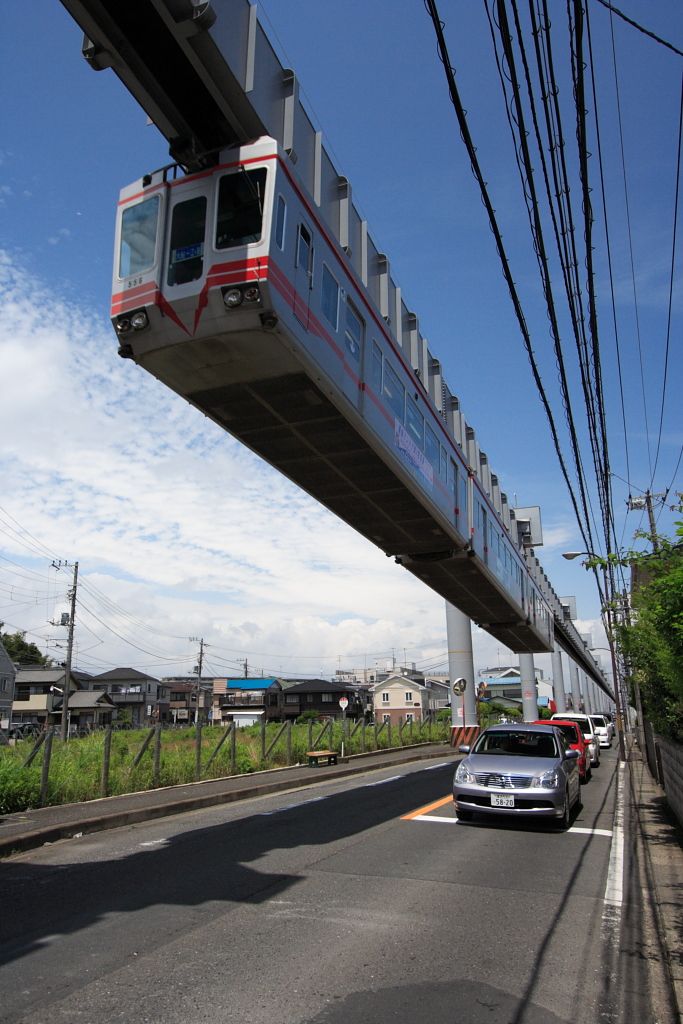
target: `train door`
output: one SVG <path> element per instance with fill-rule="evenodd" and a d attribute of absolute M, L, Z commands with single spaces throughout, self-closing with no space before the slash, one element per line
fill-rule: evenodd
<path fill-rule="evenodd" d="M 206 182 L 202 180 L 193 187 L 185 187 L 172 190 L 172 201 L 168 219 L 167 258 L 165 290 L 170 298 L 181 297 L 200 290 L 196 283 L 204 277 L 208 269 L 205 264 L 205 242 L 207 226 L 207 211 L 208 203 Z"/>
<path fill-rule="evenodd" d="M 314 255 L 312 233 L 302 221 L 298 226 L 296 240 L 294 285 L 293 306 L 294 313 L 306 329 L 308 329 L 310 312 L 310 301 L 313 284 L 313 259 Z"/>

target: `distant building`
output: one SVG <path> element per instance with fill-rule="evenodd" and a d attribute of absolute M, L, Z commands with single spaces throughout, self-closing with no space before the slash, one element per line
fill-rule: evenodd
<path fill-rule="evenodd" d="M 204 678 L 199 681 L 199 688 L 196 676 L 185 676 L 183 677 L 164 677 L 161 681 L 168 693 L 169 719 L 173 724 L 189 724 L 197 721 L 197 696 L 199 690 L 199 723 L 205 723 L 211 720 L 213 701 L 213 680 Z"/>
<path fill-rule="evenodd" d="M 412 680 L 404 675 L 394 674 L 377 683 L 374 689 L 374 714 L 376 723 L 389 722 L 393 726 L 402 723 L 423 721 L 426 717 L 429 710 L 429 687 L 416 680 Z"/>
<path fill-rule="evenodd" d="M 522 698 L 521 676 L 519 666 L 503 666 L 496 668 L 488 668 L 481 670 L 478 674 L 480 682 L 480 694 L 487 699 L 494 700 L 498 698 L 521 704 Z M 536 665 L 534 668 L 538 694 L 538 701 L 541 706 L 546 706 L 553 695 L 552 683 L 544 678 L 544 672 Z"/>
<path fill-rule="evenodd" d="M 278 678 L 240 678 L 236 679 L 213 679 L 213 698 L 212 721 L 217 724 L 228 724 L 233 721 L 238 726 L 252 725 L 262 721 L 281 720 L 283 705 L 283 686 Z"/>
<path fill-rule="evenodd" d="M 14 698 L 16 670 L 14 665 L 0 639 L 0 728 L 5 729 L 9 728 L 11 717 L 12 705 Z"/>
<path fill-rule="evenodd" d="M 168 687 L 157 679 L 135 669 L 126 667 L 113 669 L 90 678 L 88 685 L 89 689 L 108 693 L 117 709 L 116 718 L 128 719 L 133 727 L 141 727 L 169 720 Z"/>
<path fill-rule="evenodd" d="M 312 679 L 301 681 L 288 680 L 283 697 L 283 719 L 295 719 L 306 711 L 315 711 L 319 717 L 340 719 L 344 717 L 355 719 L 363 716 L 365 708 L 368 702 L 366 693 L 349 683 L 332 682 L 320 679 Z M 348 702 L 345 710 L 340 706 L 339 701 L 343 697 Z"/>

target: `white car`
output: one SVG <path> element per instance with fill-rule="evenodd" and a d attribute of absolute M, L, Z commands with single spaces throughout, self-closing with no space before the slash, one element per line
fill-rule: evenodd
<path fill-rule="evenodd" d="M 600 743 L 595 731 L 591 718 L 588 714 L 571 711 L 564 713 L 556 713 L 551 716 L 550 723 L 553 719 L 573 721 L 580 725 L 585 741 L 588 744 L 591 762 L 591 767 L 599 767 L 600 761 Z"/>
<path fill-rule="evenodd" d="M 591 715 L 590 718 L 599 741 L 600 747 L 611 747 L 611 737 L 608 722 L 602 715 Z"/>

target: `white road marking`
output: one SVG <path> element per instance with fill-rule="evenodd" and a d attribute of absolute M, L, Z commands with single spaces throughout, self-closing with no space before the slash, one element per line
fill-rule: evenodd
<path fill-rule="evenodd" d="M 421 769 L 427 771 L 435 770 L 446 766 L 450 766 L 452 762 L 443 762 L 438 764 Z"/>
<path fill-rule="evenodd" d="M 140 846 L 145 847 L 149 847 L 166 844 L 169 840 L 167 838 L 155 839 L 157 840 L 146 841 L 139 844 Z"/>
<path fill-rule="evenodd" d="M 403 778 L 401 774 L 375 782 L 366 784 L 365 788 L 370 788 L 388 783 Z"/>
<path fill-rule="evenodd" d="M 425 815 L 418 815 L 408 820 L 414 821 L 421 821 L 443 823 L 451 825 L 458 824 L 460 819 L 450 817 L 431 815 L 427 814 Z M 594 828 L 572 827 L 566 832 L 579 834 L 603 836 L 610 838 L 614 833 L 610 830 Z"/>
<path fill-rule="evenodd" d="M 620 762 L 617 773 L 616 788 L 616 803 L 612 841 L 604 900 L 606 907 L 621 907 L 623 900 L 623 853 L 624 849 L 623 780 L 624 762 Z"/>

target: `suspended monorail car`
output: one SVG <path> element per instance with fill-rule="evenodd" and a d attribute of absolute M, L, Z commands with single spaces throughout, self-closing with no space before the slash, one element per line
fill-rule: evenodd
<path fill-rule="evenodd" d="M 273 138 L 266 137 L 221 153 L 214 167 L 184 176 L 176 166 L 148 174 L 121 192 L 117 216 L 112 317 L 122 356 L 132 359 L 206 414 L 514 651 L 537 652 L 553 649 L 553 616 L 525 558 L 402 348 L 397 344 L 367 285 L 320 215 L 319 208 L 292 172 L 289 156 Z"/>

